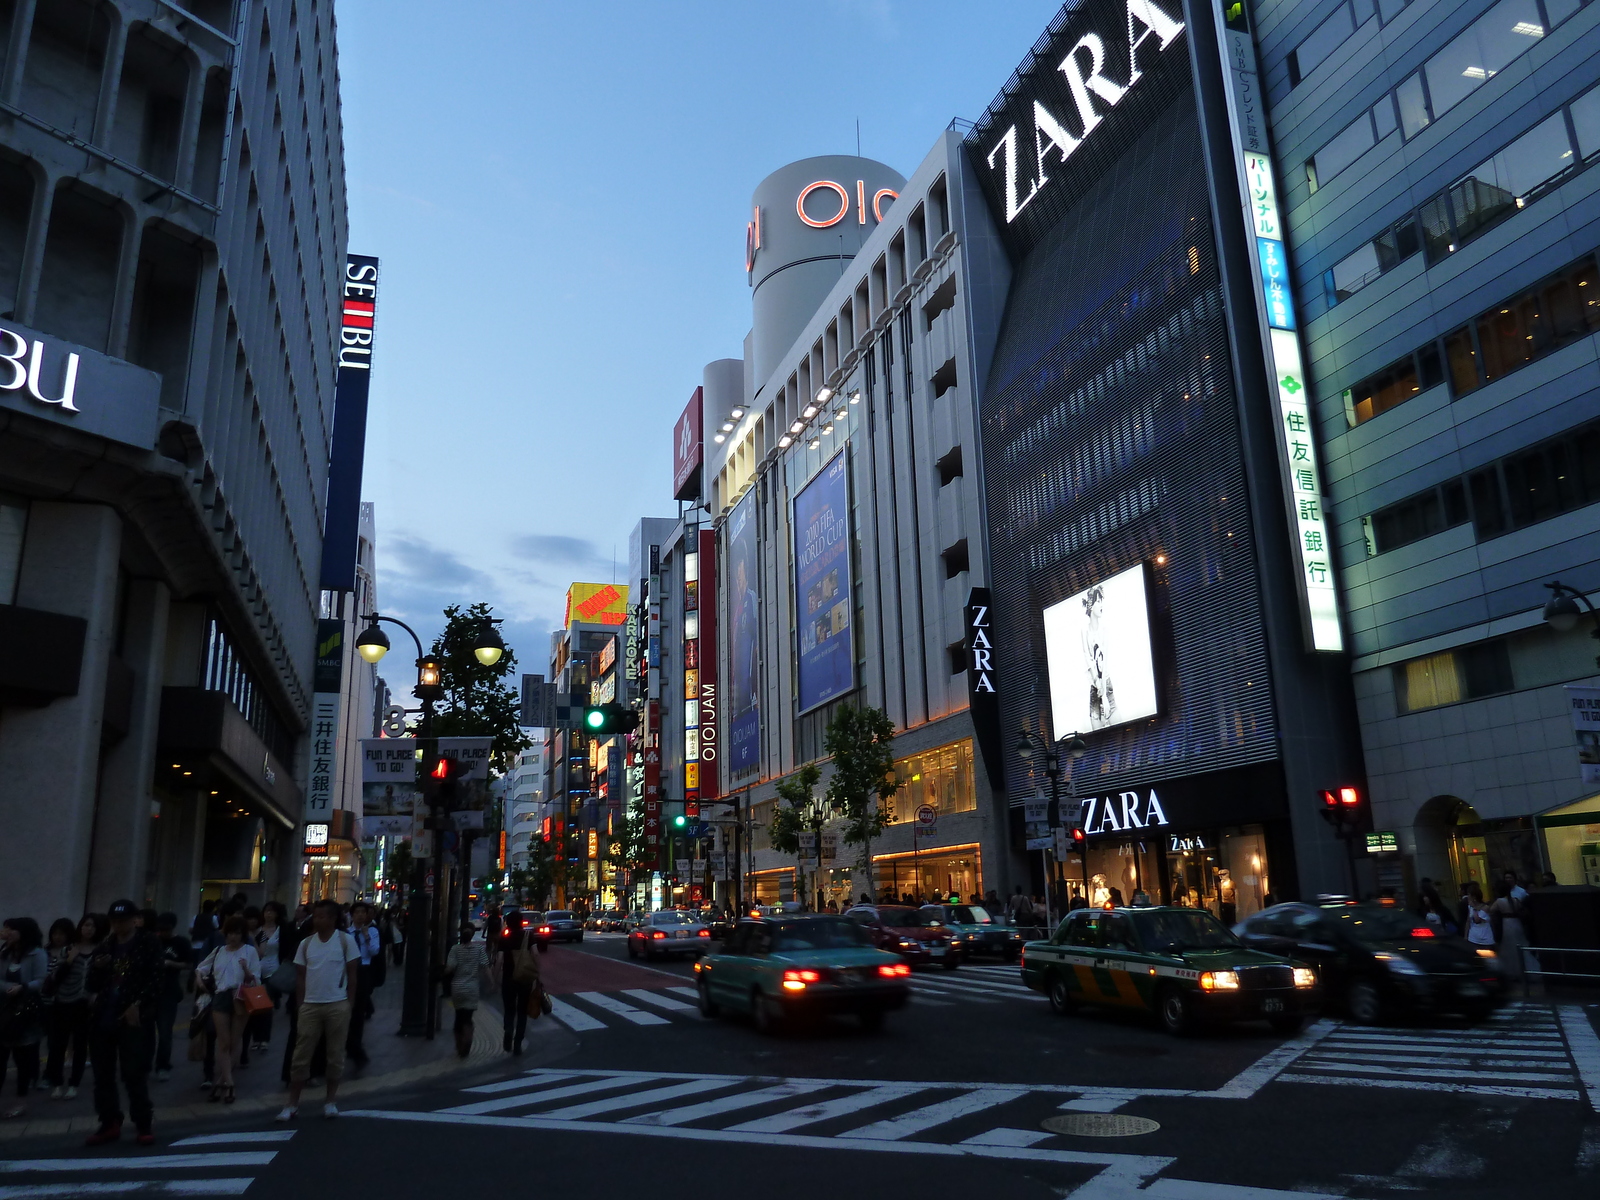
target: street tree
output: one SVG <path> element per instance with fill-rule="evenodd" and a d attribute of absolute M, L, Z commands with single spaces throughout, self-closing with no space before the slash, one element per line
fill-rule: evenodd
<path fill-rule="evenodd" d="M 837 709 L 825 732 L 824 750 L 833 759 L 833 773 L 826 791 L 830 807 L 844 818 L 843 840 L 846 844 L 861 847 L 860 867 L 870 868 L 871 843 L 891 821 L 893 812 L 890 801 L 901 786 L 894 773 L 893 722 L 883 710 L 872 707 L 855 708 L 847 705 Z"/>
<path fill-rule="evenodd" d="M 432 646 L 431 653 L 440 660 L 443 699 L 435 705 L 434 732 L 439 737 L 492 737 L 490 770 L 496 777 L 510 772 L 518 754 L 532 744 L 519 725 L 520 695 L 508 681 L 518 677 L 515 651 L 508 645 L 496 663 L 485 666 L 474 654 L 476 636 L 493 618 L 493 608 L 481 602 L 464 609 L 455 604 L 444 608 L 445 627 Z"/>
<path fill-rule="evenodd" d="M 781 781 L 776 788 L 778 801 L 768 828 L 769 844 L 781 853 L 799 855 L 800 835 L 803 831 L 818 831 L 830 815 L 826 803 L 819 803 L 814 793 L 820 778 L 820 769 L 816 763 L 809 763 Z M 810 895 L 809 890 L 803 887 L 801 895 Z"/>

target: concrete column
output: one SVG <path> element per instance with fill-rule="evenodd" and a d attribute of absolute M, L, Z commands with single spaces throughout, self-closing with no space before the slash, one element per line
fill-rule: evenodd
<path fill-rule="evenodd" d="M 150 890 L 149 882 L 152 782 L 158 727 L 170 594 L 164 582 L 138 579 L 129 583 L 123 621 L 122 660 L 135 674 L 129 734 L 105 753 L 90 862 L 88 904 L 93 911 L 103 911 L 116 898 L 144 899 Z"/>
<path fill-rule="evenodd" d="M 17 590 L 16 604 L 85 618 L 87 627 L 78 693 L 38 708 L 8 707 L 0 718 L 0 808 L 4 815 L 7 835 L 0 839 L 0 912 L 31 915 L 45 923 L 64 913 L 75 917 L 84 910 L 98 794 L 101 732 L 107 665 L 114 644 L 121 527 L 114 510 L 100 505 L 36 502 L 31 506 Z"/>
<path fill-rule="evenodd" d="M 172 911 L 178 916 L 180 930 L 187 930 L 199 909 L 206 808 L 204 794 L 196 792 L 185 796 L 162 796 L 161 814 L 155 823 L 157 873 L 153 893 L 153 902 L 158 911 Z"/>
<path fill-rule="evenodd" d="M 125 55 L 128 26 L 127 22 L 113 6 L 103 6 L 102 10 L 111 21 L 108 37 L 92 140 L 96 145 L 107 148 L 112 145 L 117 106 L 120 98 L 120 83 Z"/>
<path fill-rule="evenodd" d="M 21 0 L 14 9 L 10 39 L 10 46 L 3 72 L 0 76 L 0 100 L 15 107 L 20 106 L 20 96 L 37 0 Z"/>

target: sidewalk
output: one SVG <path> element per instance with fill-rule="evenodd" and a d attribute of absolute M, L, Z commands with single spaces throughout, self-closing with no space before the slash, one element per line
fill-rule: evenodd
<path fill-rule="evenodd" d="M 370 1061 L 360 1068 L 348 1060 L 338 1096 L 339 1104 L 403 1088 L 504 1058 L 498 987 L 486 976 L 482 982 L 483 1005 L 476 1014 L 473 1046 L 466 1060 L 456 1057 L 452 1032 L 454 1015 L 448 1001 L 441 1001 L 442 1027 L 432 1040 L 397 1036 L 402 1003 L 403 970 L 391 966 L 386 984 L 372 993 L 376 1012 L 366 1025 L 363 1042 Z M 184 1003 L 174 1035 L 172 1077 L 163 1082 L 150 1081 L 157 1133 L 174 1122 L 255 1112 L 275 1114 L 287 1101 L 287 1086 L 280 1080 L 289 1022 L 281 1006 L 274 1016 L 270 1048 L 251 1055 L 249 1066 L 235 1068 L 236 1103 L 229 1105 L 208 1102 L 209 1090 L 201 1090 L 203 1063 L 186 1061 L 189 1005 Z M 95 1131 L 98 1125 L 93 1106 L 93 1069 L 86 1071 L 77 1097 L 69 1101 L 51 1101 L 48 1090 L 34 1092 L 27 1098 L 28 1116 L 0 1123 L 0 1141 Z M 301 1101 L 318 1113 L 325 1089 L 307 1084 Z M 539 1026 L 554 1025 L 549 1021 L 530 1023 L 530 1038 Z M 8 1076 L 6 1104 L 12 1103 Z"/>

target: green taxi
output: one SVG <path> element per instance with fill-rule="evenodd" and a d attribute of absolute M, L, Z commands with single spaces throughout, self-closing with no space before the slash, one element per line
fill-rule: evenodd
<path fill-rule="evenodd" d="M 1082 1004 L 1152 1011 L 1170 1034 L 1189 1034 L 1205 1023 L 1264 1019 L 1276 1033 L 1292 1033 L 1320 1009 L 1321 994 L 1316 973 L 1309 965 L 1249 948 L 1208 911 L 1180 906 L 1110 909 L 1083 909 L 1069 913 L 1049 940 L 1028 942 L 1023 949 L 1021 975 L 1026 986 L 1046 994 L 1055 1012 L 1068 1014 Z"/>
<path fill-rule="evenodd" d="M 897 955 L 874 948 L 869 930 L 837 915 L 787 915 L 738 921 L 717 950 L 697 960 L 694 966 L 700 1011 L 708 1018 L 725 1011 L 749 1014 L 760 1031 L 774 1034 L 793 1018 L 812 1015 L 854 1014 L 869 1031 L 881 1027 L 886 1012 L 903 1007 L 909 995 L 910 967 Z"/>

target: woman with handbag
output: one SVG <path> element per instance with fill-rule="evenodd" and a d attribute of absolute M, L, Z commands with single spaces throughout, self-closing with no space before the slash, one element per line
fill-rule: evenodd
<path fill-rule="evenodd" d="M 43 935 L 36 921 L 29 917 L 12 917 L 0 924 L 0 1008 L 0 1081 L 2 1085 L 6 1063 L 16 1062 L 18 1104 L 0 1113 L 0 1118 L 14 1119 L 26 1115 L 25 1099 L 39 1073 L 39 1043 L 44 1035 L 42 988 L 48 973 L 48 958 L 43 946 Z"/>
<path fill-rule="evenodd" d="M 259 984 L 260 962 L 256 949 L 246 941 L 247 926 L 244 918 L 236 914 L 227 919 L 222 929 L 223 941 L 201 964 L 196 973 L 197 985 L 211 995 L 210 1014 L 212 1027 L 216 1040 L 216 1082 L 210 1096 L 212 1102 L 234 1103 L 235 1091 L 233 1072 L 235 1055 L 241 1041 L 248 1014 L 240 989 Z"/>
<path fill-rule="evenodd" d="M 504 926 L 500 956 L 503 1027 L 503 1047 L 506 1052 L 518 1055 L 522 1054 L 531 998 L 540 982 L 540 971 L 537 956 L 528 946 L 528 934 L 520 921 L 511 921 Z"/>
<path fill-rule="evenodd" d="M 284 960 L 280 953 L 284 929 L 285 907 L 277 901 L 269 901 L 262 907 L 260 916 L 261 924 L 254 938 L 260 962 L 260 978 L 264 983 L 273 1002 L 272 1007 L 256 1013 L 251 1018 L 246 1033 L 251 1049 L 261 1053 L 267 1049 L 271 1039 L 273 1013 L 280 998 L 286 990 L 277 986 L 273 977 Z"/>

